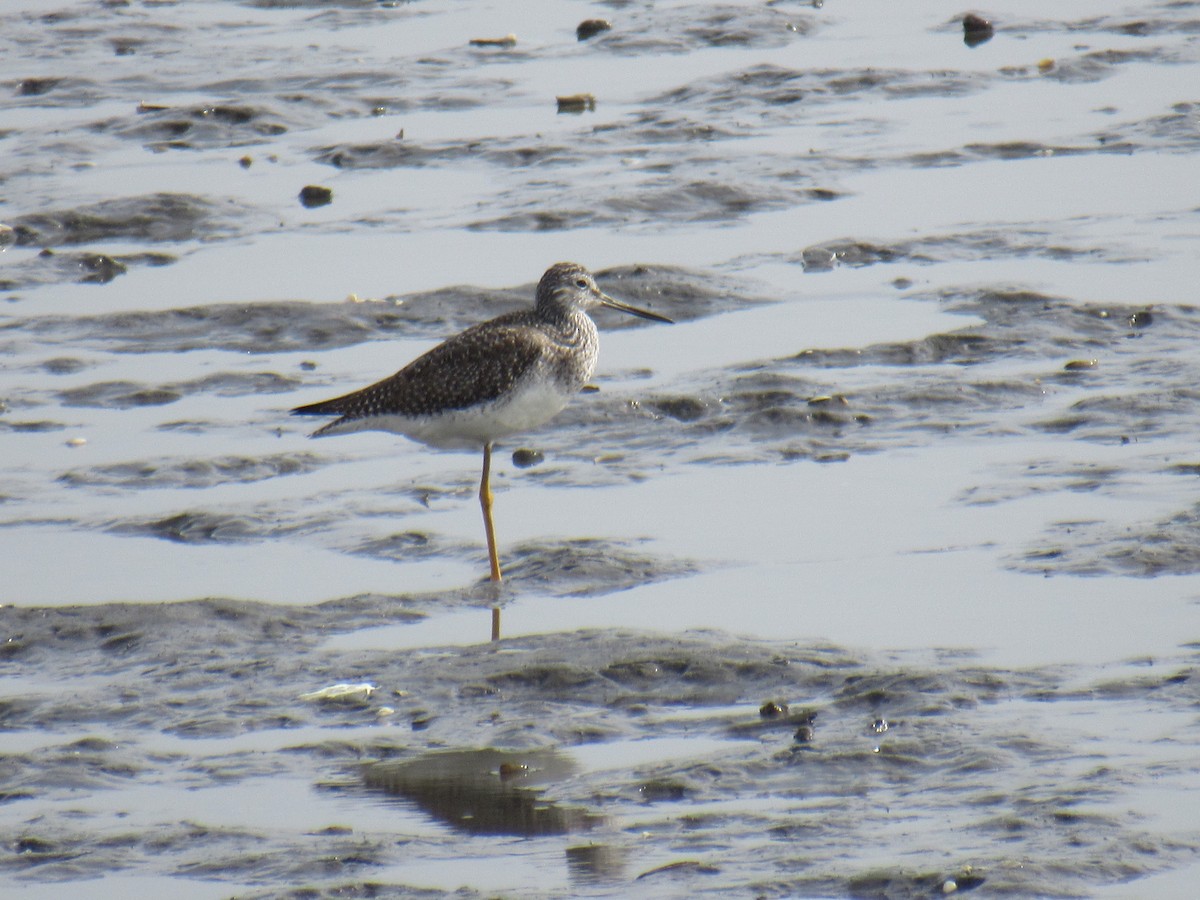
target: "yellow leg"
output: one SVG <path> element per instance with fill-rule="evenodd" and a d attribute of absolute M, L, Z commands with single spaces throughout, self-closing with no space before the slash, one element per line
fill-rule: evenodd
<path fill-rule="evenodd" d="M 479 496 L 483 514 L 490 566 L 490 577 L 493 582 L 500 582 L 502 578 L 496 546 L 496 540 L 492 515 L 493 497 L 490 487 L 490 473 L 492 445 L 490 442 L 484 445 L 483 465 Z"/>

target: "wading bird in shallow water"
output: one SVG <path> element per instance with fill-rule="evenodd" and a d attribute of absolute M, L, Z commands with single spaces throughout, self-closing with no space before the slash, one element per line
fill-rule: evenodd
<path fill-rule="evenodd" d="M 502 580 L 492 515 L 493 496 L 489 485 L 493 441 L 537 427 L 561 411 L 593 375 L 598 355 L 598 333 L 587 311 L 595 306 L 605 306 L 647 319 L 670 323 L 670 318 L 623 303 L 601 292 L 588 270 L 574 263 L 557 263 L 546 271 L 537 286 L 535 308 L 509 313 L 471 327 L 443 342 L 387 379 L 347 395 L 293 409 L 293 414 L 339 416 L 313 433 L 314 437 L 375 430 L 397 433 L 437 448 L 464 449 L 483 448 L 483 462 L 479 496 L 482 508 L 492 581 Z"/>

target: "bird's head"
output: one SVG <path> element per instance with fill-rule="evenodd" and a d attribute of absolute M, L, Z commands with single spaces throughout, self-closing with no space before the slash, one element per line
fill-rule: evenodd
<path fill-rule="evenodd" d="M 646 319 L 669 323 L 674 322 L 665 316 L 635 307 L 617 300 L 602 292 L 597 285 L 593 275 L 584 267 L 576 263 L 562 262 L 552 266 L 544 273 L 537 287 L 537 304 L 539 308 L 570 309 L 588 310 L 597 306 L 604 306 Z"/>

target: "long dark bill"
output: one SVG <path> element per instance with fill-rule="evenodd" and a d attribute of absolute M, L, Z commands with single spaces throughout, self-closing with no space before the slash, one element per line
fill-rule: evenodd
<path fill-rule="evenodd" d="M 670 324 L 674 324 L 674 320 L 659 314 L 632 306 L 617 300 L 605 294 L 601 293 L 601 305 L 621 311 L 632 315 L 646 319 Z"/>

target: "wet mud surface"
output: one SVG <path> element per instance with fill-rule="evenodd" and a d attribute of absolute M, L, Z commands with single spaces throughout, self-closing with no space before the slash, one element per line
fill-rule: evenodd
<path fill-rule="evenodd" d="M 962 11 L 918 6 L 899 24 L 888 5 L 626 3 L 479 11 L 470 4 L 315 2 L 11 4 L 0 14 L 0 474 L 0 871 L 19 896 L 355 897 L 464 896 L 1109 896 L 1190 896 L 1197 872 L 1197 599 L 1200 595 L 1200 297 L 1197 293 L 1200 4 L 1016 6 L 964 43 Z M 494 473 L 505 584 L 488 586 L 475 496 L 479 461 L 373 435 L 310 443 L 288 409 L 369 383 L 467 325 L 529 303 L 538 274 L 561 257 L 590 265 L 606 293 L 674 318 L 673 328 L 598 313 L 604 348 L 595 384 L 543 429 L 501 448 Z M 603 17 L 613 27 L 576 36 L 581 21 Z"/>
<path fill-rule="evenodd" d="M 5 729 L 29 750 L 7 754 L 2 798 L 10 812 L 33 806 L 59 813 L 22 822 L 6 836 L 8 877 L 60 884 L 130 871 L 231 885 L 308 884 L 311 896 L 410 895 L 387 875 L 421 857 L 453 865 L 469 836 L 475 852 L 522 867 L 522 857 L 553 857 L 570 872 L 569 893 L 655 892 L 637 882 L 654 878 L 668 894 L 750 888 L 762 895 L 929 896 L 950 881 L 1004 895 L 1082 896 L 1097 884 L 1159 872 L 1192 858 L 1198 845 L 1143 815 L 1105 809 L 1138 792 L 1184 789 L 1193 775 L 1196 650 L 1170 662 L 1131 664 L 1117 672 L 997 671 L 951 655 L 924 661 L 871 659 L 831 646 L 770 645 L 702 635 L 672 638 L 614 631 L 554 635 L 444 651 L 343 653 L 322 650 L 323 638 L 440 603 L 440 597 L 381 605 L 378 598 L 352 598 L 315 607 L 290 609 L 227 601 L 8 612 L 3 667 L 9 673 L 54 667 L 64 687 L 33 686 L 3 701 Z M 298 782 L 310 796 L 309 809 L 257 809 L 249 826 L 205 824 L 194 810 L 210 808 L 204 793 L 262 792 L 264 781 L 289 797 Z M 871 861 L 870 845 L 897 830 L 910 848 L 890 865 L 849 874 Z M 323 701 L 300 699 L 295 687 L 345 681 L 373 687 Z M 393 829 L 413 807 L 437 824 L 402 839 Z M 1149 735 L 1159 735 L 1150 766 L 1130 765 Z M 141 810 L 128 791 L 162 795 Z M 288 890 L 258 888 L 250 896 L 293 896 Z"/>

